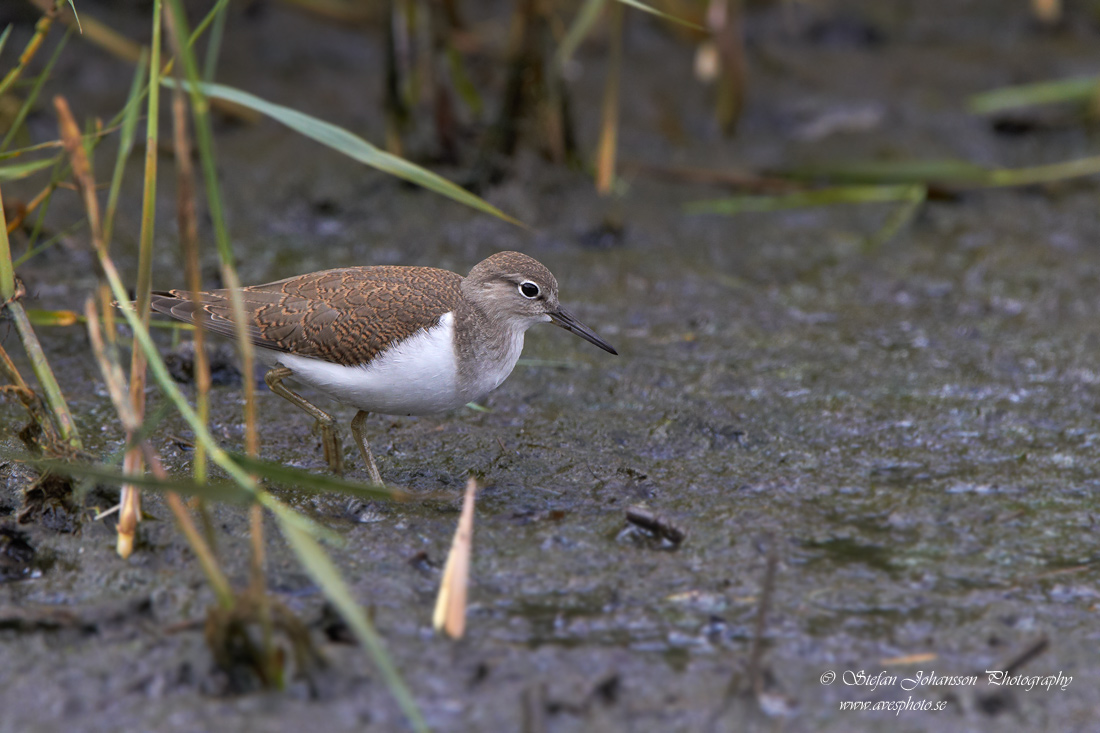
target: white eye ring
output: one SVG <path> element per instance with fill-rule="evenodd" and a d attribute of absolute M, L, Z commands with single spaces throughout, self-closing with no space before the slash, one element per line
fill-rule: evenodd
<path fill-rule="evenodd" d="M 519 284 L 518 289 L 522 296 L 528 299 L 535 299 L 540 295 L 541 291 L 537 284 L 528 280 Z"/>

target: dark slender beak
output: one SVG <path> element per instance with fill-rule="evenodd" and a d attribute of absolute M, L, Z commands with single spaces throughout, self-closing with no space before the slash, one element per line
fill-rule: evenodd
<path fill-rule="evenodd" d="M 597 335 L 589 328 L 580 322 L 566 309 L 559 307 L 558 311 L 548 313 L 553 323 L 601 348 L 614 355 L 618 355 L 617 351 L 609 344 Z"/>

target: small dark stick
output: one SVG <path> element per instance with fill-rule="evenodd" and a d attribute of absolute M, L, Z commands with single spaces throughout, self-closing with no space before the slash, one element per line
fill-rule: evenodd
<path fill-rule="evenodd" d="M 1025 665 L 1046 651 L 1049 646 L 1049 639 L 1045 636 L 1038 639 L 1005 665 L 1004 669 L 1005 675 L 1010 676 L 1016 674 Z"/>
<path fill-rule="evenodd" d="M 628 522 L 651 532 L 660 538 L 665 539 L 675 545 L 679 545 L 686 537 L 686 531 L 676 525 L 668 518 L 642 506 L 633 506 L 627 509 L 626 518 Z"/>

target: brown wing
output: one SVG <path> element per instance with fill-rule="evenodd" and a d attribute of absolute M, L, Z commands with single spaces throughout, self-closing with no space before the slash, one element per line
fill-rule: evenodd
<path fill-rule="evenodd" d="M 348 366 L 366 363 L 388 345 L 408 338 L 419 330 L 437 324 L 442 315 L 455 309 L 460 299 L 461 276 L 445 270 L 420 267 L 377 266 L 328 270 L 241 289 L 249 338 L 256 346 L 325 360 Z M 153 310 L 193 324 L 199 318 L 207 330 L 235 338 L 238 332 L 232 320 L 232 306 L 228 289 L 201 293 L 201 309 L 187 290 L 154 291 L 151 303 Z"/>

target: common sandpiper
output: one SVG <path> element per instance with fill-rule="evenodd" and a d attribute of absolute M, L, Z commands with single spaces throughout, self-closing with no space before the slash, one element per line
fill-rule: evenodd
<path fill-rule="evenodd" d="M 343 473 L 342 454 L 334 417 L 282 384 L 288 378 L 310 386 L 337 402 L 359 408 L 350 425 L 373 484 L 383 483 L 363 429 L 368 414 L 423 415 L 450 410 L 482 398 L 508 378 L 521 354 L 526 330 L 535 323 L 552 322 L 614 355 L 618 352 L 559 304 L 557 279 L 544 265 L 522 253 L 506 251 L 490 256 L 472 268 L 467 278 L 443 269 L 407 266 L 370 266 L 341 268 L 307 274 L 239 290 L 247 322 L 244 330 L 257 349 L 257 357 L 270 368 L 264 379 L 271 390 L 318 419 L 326 459 L 334 473 Z M 151 308 L 185 322 L 200 323 L 206 330 L 237 339 L 229 289 L 193 293 L 184 290 L 154 291 Z"/>

